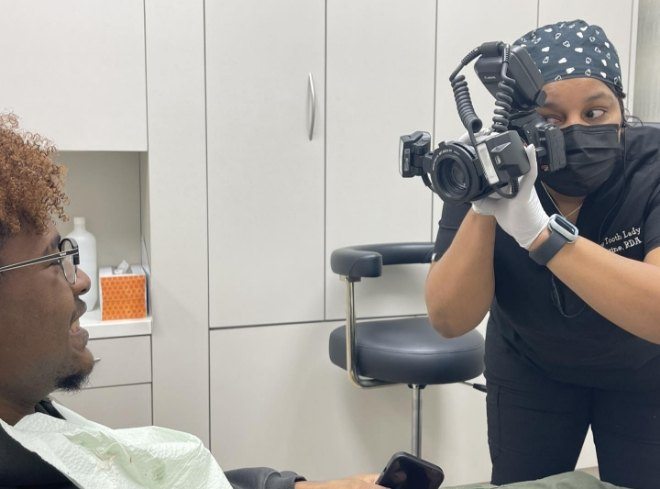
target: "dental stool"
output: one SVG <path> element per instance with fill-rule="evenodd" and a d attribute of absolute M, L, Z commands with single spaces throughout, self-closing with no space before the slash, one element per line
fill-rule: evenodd
<path fill-rule="evenodd" d="M 346 283 L 346 325 L 333 330 L 329 339 L 329 353 L 332 363 L 346 370 L 351 381 L 359 387 L 368 388 L 396 384 L 406 384 L 412 389 L 412 454 L 421 456 L 421 390 L 428 385 L 464 382 L 483 373 L 484 343 L 482 335 L 474 330 L 458 338 L 448 339 L 443 337 L 433 329 L 426 316 L 364 321 L 356 322 L 354 284 L 366 277 L 380 277 L 383 265 L 430 263 L 433 250 L 433 243 L 393 243 L 353 246 L 334 250 L 331 256 L 331 267 Z"/>

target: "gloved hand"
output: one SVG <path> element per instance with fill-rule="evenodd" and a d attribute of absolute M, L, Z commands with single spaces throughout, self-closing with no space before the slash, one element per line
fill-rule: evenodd
<path fill-rule="evenodd" d="M 468 132 L 466 132 L 456 139 L 455 141 L 463 144 L 472 145 L 470 137 Z M 478 142 L 480 139 L 491 134 L 492 128 L 483 128 L 475 134 Z"/>
<path fill-rule="evenodd" d="M 530 164 L 530 171 L 519 179 L 519 192 L 514 198 L 510 199 L 503 198 L 495 193 L 472 203 L 472 208 L 477 214 L 494 216 L 497 222 L 502 229 L 516 240 L 521 247 L 528 249 L 536 238 L 547 226 L 549 218 L 541 204 L 534 186 L 538 171 L 535 149 L 534 145 L 529 145 L 525 148 Z"/>

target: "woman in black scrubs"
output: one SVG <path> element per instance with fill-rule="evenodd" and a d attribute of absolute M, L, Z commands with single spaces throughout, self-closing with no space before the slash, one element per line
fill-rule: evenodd
<path fill-rule="evenodd" d="M 622 112 L 624 94 L 618 57 L 602 28 L 577 20 L 543 26 L 515 41 L 527 48 L 543 75 L 548 100 L 537 111 L 564 131 L 568 167 L 551 173 L 537 166 L 533 151 L 528 151 L 533 168 L 521 181 L 519 194 L 511 200 L 487 197 L 470 205 L 444 204 L 433 264 L 427 278 L 426 299 L 431 322 L 443 336 L 456 337 L 476 327 L 490 310 L 486 340 L 488 438 L 493 466 L 492 483 L 498 484 L 535 479 L 574 469 L 589 426 L 594 436 L 602 480 L 635 489 L 660 488 L 660 129 L 627 126 Z"/>

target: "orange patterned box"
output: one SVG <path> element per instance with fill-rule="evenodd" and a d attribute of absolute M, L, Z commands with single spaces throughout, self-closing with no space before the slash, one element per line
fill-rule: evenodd
<path fill-rule="evenodd" d="M 138 265 L 131 265 L 131 273 L 119 274 L 113 274 L 113 269 L 109 267 L 99 269 L 99 283 L 102 320 L 125 319 L 139 319 L 147 316 L 146 285 L 146 276 L 143 269 Z"/>

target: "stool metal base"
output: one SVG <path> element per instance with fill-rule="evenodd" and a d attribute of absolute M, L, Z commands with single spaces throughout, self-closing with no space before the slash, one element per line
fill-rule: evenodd
<path fill-rule="evenodd" d="M 421 391 L 426 386 L 414 385 L 409 385 L 412 392 L 412 416 L 411 439 L 411 453 L 417 457 L 421 457 L 421 432 L 422 414 L 421 410 L 422 406 L 421 399 Z"/>

